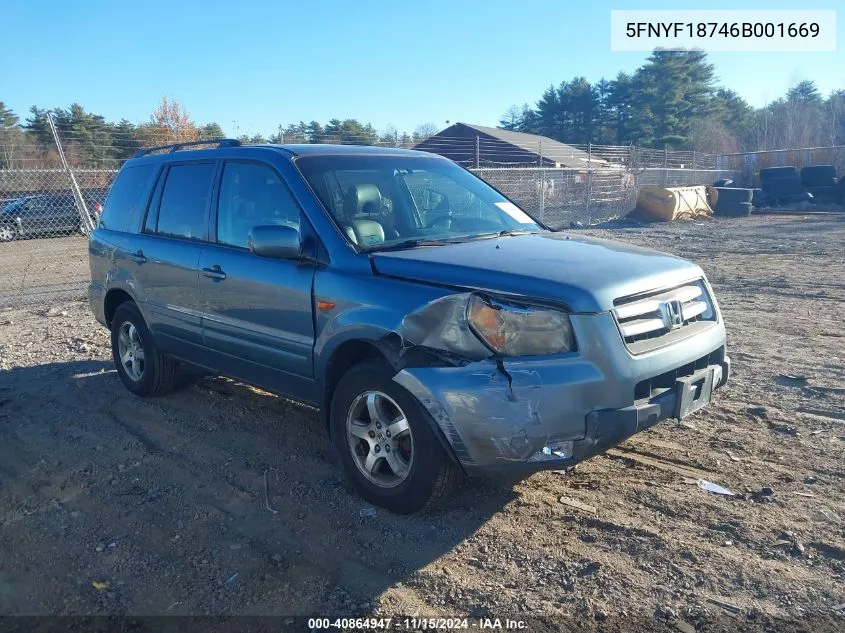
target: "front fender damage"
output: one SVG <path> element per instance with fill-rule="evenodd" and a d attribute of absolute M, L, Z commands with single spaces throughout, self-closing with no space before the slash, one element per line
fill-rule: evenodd
<path fill-rule="evenodd" d="M 519 363 L 510 363 L 487 348 L 472 331 L 466 317 L 470 293 L 459 293 L 440 298 L 407 315 L 395 332 L 383 338 L 378 344 L 396 371 L 394 380 L 414 395 L 430 414 L 450 445 L 456 457 L 465 469 L 505 462 L 523 462 L 541 459 L 543 447 L 560 445 L 560 450 L 547 455 L 559 460 L 567 449 L 571 454 L 571 440 L 584 438 L 584 420 L 569 427 L 552 414 L 556 398 L 548 391 L 549 382 L 573 378 L 568 374 L 581 370 L 583 379 L 585 368 L 573 363 L 550 368 L 552 376 L 544 375 Z"/>

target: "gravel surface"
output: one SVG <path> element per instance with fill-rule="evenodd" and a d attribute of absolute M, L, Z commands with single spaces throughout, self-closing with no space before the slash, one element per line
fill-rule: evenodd
<path fill-rule="evenodd" d="M 53 304 L 60 301 L 80 299 L 84 298 L 89 277 L 87 238 L 81 235 L 35 239 L 24 239 L 0 244 L 0 309 Z"/>
<path fill-rule="evenodd" d="M 0 310 L 0 614 L 395 614 L 535 617 L 538 629 L 601 621 L 609 631 L 638 619 L 707 629 L 716 623 L 769 622 L 773 619 L 819 617 L 841 625 L 845 612 L 845 346 L 842 323 L 845 316 L 845 216 L 763 217 L 644 227 L 622 224 L 586 231 L 682 255 L 700 263 L 712 281 L 725 316 L 734 370 L 731 383 L 717 394 L 713 405 L 682 422 L 668 421 L 570 472 L 543 472 L 510 487 L 472 480 L 441 510 L 412 518 L 369 509 L 345 483 L 315 411 L 225 379 L 203 378 L 164 398 L 144 400 L 131 396 L 120 384 L 110 360 L 108 336 L 81 303 L 53 304 L 49 310 Z M 694 484 L 701 477 L 737 492 L 735 499 L 707 492 Z"/>

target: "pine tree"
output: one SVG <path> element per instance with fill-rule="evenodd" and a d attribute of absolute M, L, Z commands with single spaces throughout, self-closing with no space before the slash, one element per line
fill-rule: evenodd
<path fill-rule="evenodd" d="M 823 99 L 814 82 L 810 80 L 802 80 L 789 89 L 786 96 L 787 101 L 799 102 L 811 104 L 821 105 Z"/>
<path fill-rule="evenodd" d="M 44 147 L 52 146 L 54 142 L 47 116 L 47 110 L 39 108 L 33 105 L 29 108 L 30 116 L 26 119 L 26 123 L 23 127 L 36 143 Z"/>
<path fill-rule="evenodd" d="M 536 112 L 537 114 L 537 132 L 541 135 L 553 138 L 557 138 L 561 130 L 560 114 L 561 110 L 558 93 L 554 86 L 550 86 L 543 94 L 537 104 Z"/>
<path fill-rule="evenodd" d="M 608 112 L 613 130 L 612 143 L 619 144 L 632 143 L 631 119 L 632 99 L 632 92 L 633 84 L 631 76 L 621 71 L 614 80 L 610 80 L 609 91 L 607 102 Z"/>
<path fill-rule="evenodd" d="M 0 101 L 0 128 L 8 128 L 17 127 L 19 123 L 19 118 L 10 108 L 6 107 L 4 102 Z"/>
<path fill-rule="evenodd" d="M 521 109 L 516 105 L 512 105 L 502 116 L 499 121 L 499 128 L 512 131 L 519 131 L 521 127 Z"/>
<path fill-rule="evenodd" d="M 655 50 L 644 66 L 637 70 L 632 81 L 632 135 L 635 142 L 651 146 L 673 148 L 681 147 L 686 144 L 692 121 L 709 115 L 715 80 L 713 66 L 707 62 L 706 54 L 701 51 L 675 51 Z"/>

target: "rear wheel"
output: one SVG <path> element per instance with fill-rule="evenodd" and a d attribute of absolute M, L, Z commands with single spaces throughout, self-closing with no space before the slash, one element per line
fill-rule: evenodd
<path fill-rule="evenodd" d="M 330 422 L 332 439 L 347 476 L 361 496 L 370 502 L 398 513 L 408 514 L 420 511 L 448 495 L 459 475 L 459 471 L 445 452 L 431 427 L 425 411 L 413 396 L 392 380 L 392 374 L 382 363 L 366 362 L 352 368 L 341 378 L 332 397 Z"/>
<path fill-rule="evenodd" d="M 159 351 L 138 307 L 134 302 L 128 301 L 119 305 L 115 311 L 111 324 L 111 341 L 114 362 L 119 376 L 127 389 L 138 396 L 151 396 L 163 394 L 174 387 L 177 365 L 176 361 L 164 355 Z"/>

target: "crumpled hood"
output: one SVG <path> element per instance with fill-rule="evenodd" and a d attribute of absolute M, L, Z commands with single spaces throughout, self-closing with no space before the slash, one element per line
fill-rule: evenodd
<path fill-rule="evenodd" d="M 574 312 L 597 312 L 611 309 L 616 298 L 680 284 L 704 276 L 698 266 L 675 256 L 610 240 L 572 236 L 565 233 L 538 233 L 411 249 L 402 251 L 371 253 L 373 265 L 377 273 L 421 282 L 494 292 L 552 301 L 565 304 Z"/>

